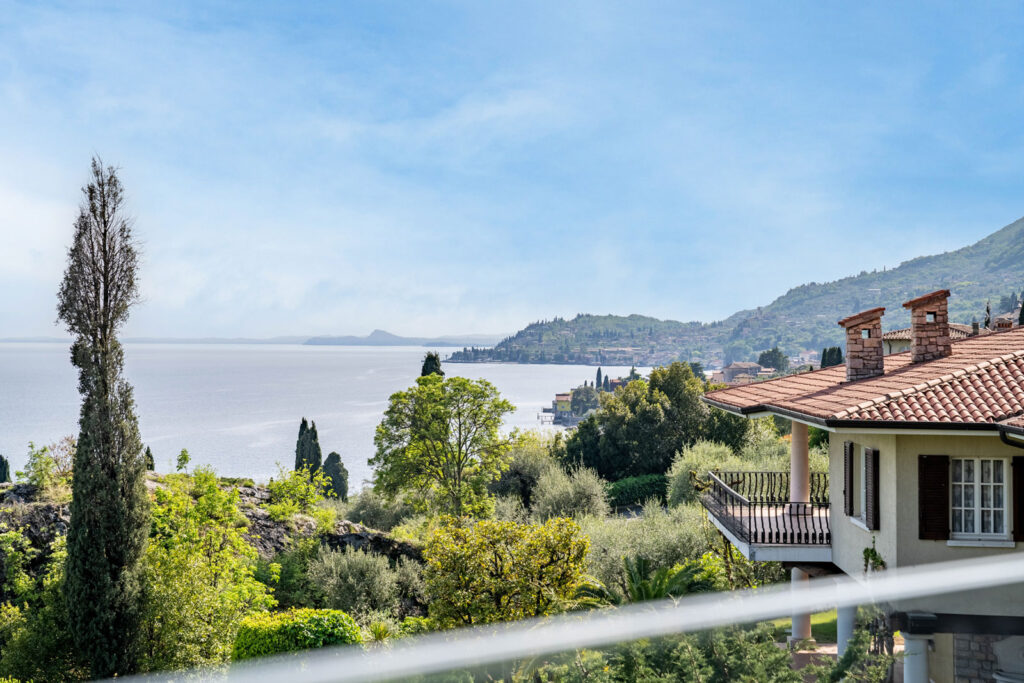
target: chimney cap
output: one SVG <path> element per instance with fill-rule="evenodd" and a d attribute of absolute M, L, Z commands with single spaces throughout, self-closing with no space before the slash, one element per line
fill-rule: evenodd
<path fill-rule="evenodd" d="M 868 322 L 880 318 L 884 313 L 886 307 L 878 307 L 854 314 L 838 321 L 839 326 L 846 328 L 862 323 Z"/>
<path fill-rule="evenodd" d="M 902 304 L 904 308 L 912 309 L 932 302 L 944 299 L 948 299 L 950 295 L 950 290 L 945 289 L 932 292 L 907 301 Z"/>

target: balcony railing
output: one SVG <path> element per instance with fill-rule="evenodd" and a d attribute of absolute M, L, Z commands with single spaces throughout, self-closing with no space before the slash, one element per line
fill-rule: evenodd
<path fill-rule="evenodd" d="M 708 472 L 707 486 L 702 496 L 702 504 L 715 518 L 741 541 L 748 544 L 826 546 L 832 544 L 829 521 L 828 476 L 822 473 L 811 473 L 810 502 L 789 501 L 789 472 Z"/>

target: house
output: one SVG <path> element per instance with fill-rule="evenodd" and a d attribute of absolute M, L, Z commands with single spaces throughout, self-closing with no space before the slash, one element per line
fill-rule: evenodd
<path fill-rule="evenodd" d="M 757 363 L 736 361 L 722 368 L 723 381 L 726 383 L 734 383 L 742 374 L 754 379 L 763 368 Z"/>
<path fill-rule="evenodd" d="M 905 328 L 886 332 L 882 335 L 884 355 L 909 351 L 912 343 L 912 328 Z M 992 331 L 980 327 L 978 323 L 971 325 L 965 325 L 953 323 L 949 323 L 949 334 L 951 341 L 956 341 L 981 334 L 988 334 Z"/>
<path fill-rule="evenodd" d="M 1019 324 L 1021 310 L 1019 306 L 1016 310 L 996 316 L 992 321 L 992 329 L 999 330 L 1011 329 Z"/>
<path fill-rule="evenodd" d="M 572 407 L 571 403 L 572 397 L 572 393 L 557 393 L 552 403 L 552 407 L 556 423 L 569 417 L 572 416 Z"/>
<path fill-rule="evenodd" d="M 875 548 L 890 568 L 969 558 L 979 559 L 1024 549 L 1024 327 L 952 341 L 947 316 L 947 289 L 905 302 L 912 315 L 911 350 L 884 356 L 880 323 L 885 308 L 870 309 L 839 321 L 846 331 L 846 365 L 707 393 L 706 403 L 745 417 L 778 416 L 792 420 L 790 471 L 777 473 L 711 472 L 702 501 L 712 521 L 748 559 L 782 561 L 789 569 L 796 590 L 812 575 L 841 572 L 864 581 L 864 549 Z M 962 680 L 1021 680 L 995 673 L 999 653 L 1024 645 L 1024 586 L 996 590 L 954 591 L 944 596 L 890 603 L 890 622 L 905 638 L 904 676 L 907 683 Z M 808 425 L 830 432 L 828 473 L 809 473 Z M 839 648 L 842 653 L 853 631 L 855 610 L 843 608 L 838 615 Z M 793 615 L 793 639 L 810 637 L 810 614 Z"/>

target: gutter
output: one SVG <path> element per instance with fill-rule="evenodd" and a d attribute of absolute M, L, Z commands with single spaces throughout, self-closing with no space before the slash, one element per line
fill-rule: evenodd
<path fill-rule="evenodd" d="M 999 427 L 999 436 L 1001 441 L 1005 444 L 1018 448 L 1024 449 L 1024 441 L 1012 439 L 1008 435 L 1006 427 Z"/>

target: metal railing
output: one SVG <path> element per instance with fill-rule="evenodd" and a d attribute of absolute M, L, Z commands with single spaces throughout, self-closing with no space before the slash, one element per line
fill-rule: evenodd
<path fill-rule="evenodd" d="M 789 472 L 709 472 L 707 485 L 700 500 L 710 514 L 744 543 L 780 545 L 830 545 L 829 504 L 827 500 L 827 475 L 817 474 L 817 485 L 812 475 L 811 502 L 789 501 Z"/>

